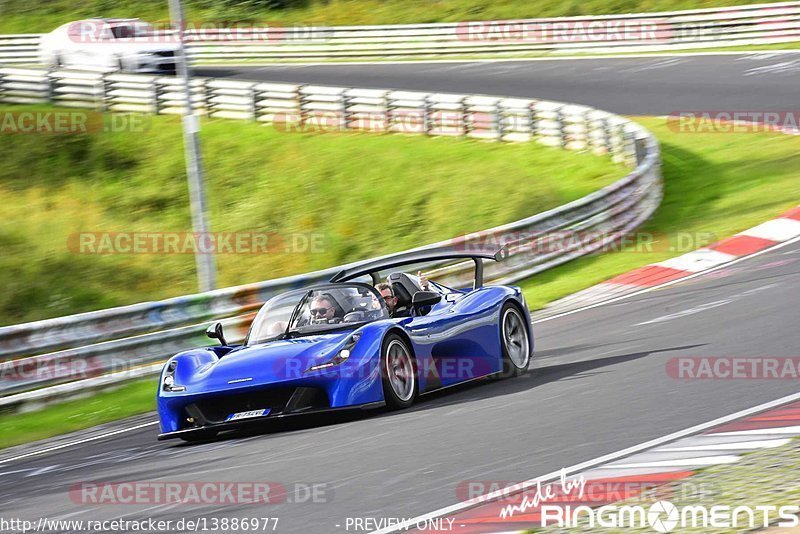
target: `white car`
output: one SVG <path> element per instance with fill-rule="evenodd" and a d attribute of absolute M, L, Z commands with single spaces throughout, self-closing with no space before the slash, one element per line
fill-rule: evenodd
<path fill-rule="evenodd" d="M 43 64 L 54 67 L 91 67 L 117 71 L 136 73 L 175 73 L 175 56 L 179 47 L 176 38 L 171 32 L 157 31 L 149 24 L 138 19 L 88 19 L 65 24 L 43 37 L 40 42 L 40 58 Z"/>

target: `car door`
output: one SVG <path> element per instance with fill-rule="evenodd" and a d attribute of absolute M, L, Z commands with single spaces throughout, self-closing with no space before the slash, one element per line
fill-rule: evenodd
<path fill-rule="evenodd" d="M 412 318 L 406 326 L 415 344 L 424 357 L 417 355 L 421 373 L 426 378 L 426 391 L 467 381 L 499 371 L 497 317 L 499 312 L 496 298 L 491 298 L 486 291 L 481 289 L 464 293 L 444 295 L 442 301 L 433 307 L 427 315 Z"/>

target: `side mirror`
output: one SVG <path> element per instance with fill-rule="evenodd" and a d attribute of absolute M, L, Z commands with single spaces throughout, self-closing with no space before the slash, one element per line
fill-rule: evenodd
<path fill-rule="evenodd" d="M 224 336 L 222 322 L 216 322 L 208 327 L 206 331 L 207 336 L 212 339 L 216 339 L 220 341 L 221 345 L 228 346 Z"/>
<path fill-rule="evenodd" d="M 432 306 L 440 302 L 442 297 L 439 293 L 430 291 L 417 291 L 412 298 L 412 306 L 417 313 L 421 308 Z"/>

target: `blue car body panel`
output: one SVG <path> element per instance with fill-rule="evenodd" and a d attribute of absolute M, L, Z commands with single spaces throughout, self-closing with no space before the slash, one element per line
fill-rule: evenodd
<path fill-rule="evenodd" d="M 519 287 L 488 286 L 448 295 L 422 316 L 380 320 L 355 328 L 345 328 L 324 334 L 273 341 L 253 346 L 211 347 L 189 350 L 175 355 L 166 363 L 158 388 L 157 403 L 163 439 L 194 431 L 230 428 L 227 417 L 246 408 L 270 409 L 269 415 L 259 420 L 319 411 L 374 406 L 384 403 L 380 358 L 383 340 L 392 332 L 408 339 L 416 361 L 419 392 L 424 393 L 501 372 L 503 364 L 499 320 L 501 307 L 509 301 L 517 304 L 530 325 L 530 315 Z M 353 334 L 360 334 L 348 359 L 339 365 L 316 371 L 307 371 L 310 367 L 328 361 L 350 342 Z M 184 392 L 165 391 L 161 386 L 169 365 L 174 366 L 174 383 L 186 388 Z M 533 332 L 529 327 L 531 352 L 533 352 Z"/>

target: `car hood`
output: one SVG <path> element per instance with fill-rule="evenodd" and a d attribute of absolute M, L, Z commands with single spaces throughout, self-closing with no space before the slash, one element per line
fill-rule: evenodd
<path fill-rule="evenodd" d="M 211 391 L 236 387 L 249 387 L 261 384 L 271 384 L 301 378 L 310 366 L 327 361 L 352 333 L 352 329 L 347 331 L 275 341 L 234 350 L 219 360 L 199 368 L 186 385 L 189 391 Z"/>

